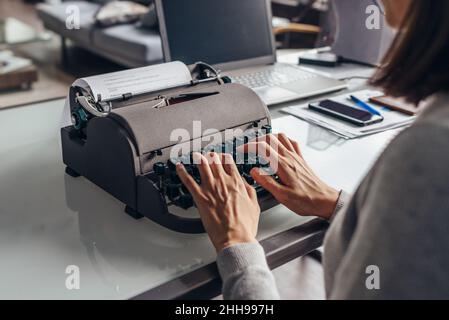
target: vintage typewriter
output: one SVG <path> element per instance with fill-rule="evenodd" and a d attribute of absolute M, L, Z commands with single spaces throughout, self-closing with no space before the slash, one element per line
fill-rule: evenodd
<path fill-rule="evenodd" d="M 125 211 L 136 219 L 146 217 L 157 223 L 174 231 L 186 233 L 203 233 L 204 229 L 195 208 L 193 199 L 178 177 L 175 168 L 177 162 L 184 163 L 189 173 L 201 184 L 199 172 L 192 160 L 192 152 L 215 152 L 232 154 L 243 178 L 256 189 L 262 210 L 266 210 L 278 204 L 274 198 L 254 182 L 249 172 L 255 167 L 265 168 L 269 173 L 270 167 L 258 153 L 237 153 L 238 147 L 271 131 L 271 120 L 266 106 L 252 90 L 237 84 L 233 84 L 208 65 L 199 64 L 191 68 L 192 80 L 190 84 L 136 95 L 128 95 L 108 101 L 96 101 L 85 88 L 75 85 L 70 88 L 69 101 L 72 124 L 61 129 L 63 161 L 66 166 L 66 173 L 73 177 L 83 176 L 118 199 L 126 205 Z M 211 143 L 213 137 L 221 137 L 219 145 Z M 201 124 L 202 130 L 196 130 L 195 125 Z M 235 133 L 229 138 L 229 128 Z"/>

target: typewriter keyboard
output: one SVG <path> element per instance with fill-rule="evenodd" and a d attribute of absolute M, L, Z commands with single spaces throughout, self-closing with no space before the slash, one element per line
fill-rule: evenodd
<path fill-rule="evenodd" d="M 166 198 L 168 205 L 174 205 L 182 208 L 186 210 L 194 206 L 194 201 L 187 189 L 182 183 L 176 172 L 176 164 L 180 162 L 183 163 L 186 169 L 194 178 L 201 185 L 201 180 L 198 168 L 193 161 L 193 151 L 192 153 L 173 159 L 168 160 L 167 163 L 158 162 L 154 164 L 153 170 L 158 180 L 157 182 L 160 190 Z M 242 137 L 235 137 L 230 141 L 225 142 L 220 145 L 207 147 L 200 151 L 204 154 L 210 152 L 224 153 L 232 155 L 239 171 L 242 177 L 247 181 L 249 185 L 253 186 L 259 194 L 267 192 L 255 182 L 250 173 L 253 168 L 263 168 L 272 176 L 277 179 L 276 175 L 270 171 L 270 167 L 266 160 L 254 153 L 239 153 L 235 150 L 240 146 L 245 144 L 261 135 L 271 133 L 271 127 L 267 125 L 262 127 L 261 131 L 246 132 Z"/>

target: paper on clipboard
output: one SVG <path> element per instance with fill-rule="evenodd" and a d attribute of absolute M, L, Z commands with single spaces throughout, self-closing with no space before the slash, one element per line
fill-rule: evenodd
<path fill-rule="evenodd" d="M 309 109 L 308 104 L 303 104 L 282 109 L 283 112 L 293 115 L 303 120 L 327 129 L 346 139 L 352 139 L 403 127 L 409 126 L 415 121 L 416 117 L 404 115 L 404 114 L 394 111 L 388 110 L 378 106 L 372 106 L 384 115 L 384 121 L 380 123 L 364 127 L 360 127 L 340 120 L 333 117 L 322 114 Z M 357 96 L 361 100 L 368 102 L 370 97 L 382 95 L 381 92 L 370 90 L 364 90 L 350 94 Z M 344 94 L 331 99 L 345 104 L 352 105 L 356 108 L 358 107 L 348 100 L 348 94 Z"/>

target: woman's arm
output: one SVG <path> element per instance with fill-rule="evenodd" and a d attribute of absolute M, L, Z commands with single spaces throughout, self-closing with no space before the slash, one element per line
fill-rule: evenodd
<path fill-rule="evenodd" d="M 201 177 L 201 188 L 187 172 L 182 164 L 178 164 L 177 171 L 182 181 L 192 194 L 207 232 L 218 253 L 217 264 L 223 280 L 223 296 L 228 299 L 274 299 L 279 297 L 273 277 L 266 263 L 264 251 L 256 240 L 260 211 L 255 190 L 242 179 L 231 156 L 212 153 L 204 155 L 196 153 L 193 160 L 198 166 Z M 297 143 L 288 139 L 285 135 L 268 135 L 246 145 L 241 151 L 250 151 L 256 147 L 259 154 L 269 161 L 270 167 L 276 171 L 281 183 L 276 181 L 264 171 L 254 169 L 251 173 L 254 179 L 280 202 L 295 212 L 302 215 L 313 215 L 328 219 L 341 207 L 343 197 L 339 193 L 322 182 L 307 165 L 301 154 Z"/>
<path fill-rule="evenodd" d="M 192 194 L 207 232 L 218 254 L 217 261 L 218 268 L 223 281 L 223 295 L 225 299 L 252 299 L 259 300 L 278 299 L 279 296 L 273 276 L 267 264 L 263 249 L 256 240 L 260 211 L 255 190 L 242 179 L 231 156 L 212 153 L 206 155 L 194 154 L 194 161 L 198 166 L 201 178 L 201 188 L 186 171 L 182 164 L 177 164 L 177 171 L 182 181 Z"/>
<path fill-rule="evenodd" d="M 218 253 L 217 262 L 218 268 L 223 281 L 223 297 L 227 300 L 274 300 L 279 299 L 279 295 L 274 278 L 267 264 L 264 251 L 259 243 L 242 243 L 224 249 Z"/>

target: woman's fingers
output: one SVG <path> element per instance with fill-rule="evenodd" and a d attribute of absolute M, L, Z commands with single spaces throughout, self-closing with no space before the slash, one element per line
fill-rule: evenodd
<path fill-rule="evenodd" d="M 285 150 L 287 150 L 291 152 L 296 152 L 295 147 L 293 143 L 294 141 L 288 138 L 285 134 L 281 133 L 277 134 L 270 134 L 259 138 L 258 141 L 265 141 L 269 144 L 279 152 L 279 154 L 283 155 L 285 154 Z"/>
<path fill-rule="evenodd" d="M 234 160 L 234 159 L 231 154 L 221 154 L 221 157 L 224 169 L 227 174 L 233 176 L 240 176 L 238 169 Z"/>
<path fill-rule="evenodd" d="M 282 155 L 286 154 L 287 149 L 279 140 L 276 134 L 271 134 L 267 135 L 264 135 L 250 141 L 249 141 L 248 145 L 250 143 L 257 143 L 259 142 L 266 143 L 271 146 L 271 148 L 275 150 L 278 153 Z M 244 150 L 244 146 L 240 146 L 237 150 L 241 152 Z M 252 152 L 257 153 L 256 149 L 249 151 Z"/>
<path fill-rule="evenodd" d="M 295 150 L 290 140 L 285 134 L 281 133 L 277 135 L 277 137 L 280 142 L 285 148 L 291 152 L 295 152 Z"/>
<path fill-rule="evenodd" d="M 240 147 L 238 151 L 240 152 L 251 153 L 256 153 L 270 163 L 278 160 L 279 156 L 279 155 L 278 151 L 265 141 L 261 141 L 263 142 L 251 142 L 247 144 Z"/>
<path fill-rule="evenodd" d="M 244 179 L 242 177 L 242 180 L 248 195 L 251 200 L 253 200 L 257 201 L 257 193 L 255 189 L 255 188 L 248 184 L 248 182 Z"/>
<path fill-rule="evenodd" d="M 210 169 L 215 179 L 219 178 L 225 173 L 220 156 L 216 153 L 207 153 L 206 157 L 208 161 Z"/>
<path fill-rule="evenodd" d="M 264 173 L 263 170 L 259 169 L 256 168 L 251 171 L 251 175 L 257 183 L 270 193 L 276 198 L 279 199 L 280 196 L 286 192 L 286 188 L 280 184 L 271 176 Z"/>
<path fill-rule="evenodd" d="M 187 188 L 194 198 L 201 193 L 201 189 L 200 187 L 193 178 L 186 170 L 183 164 L 179 162 L 176 166 L 176 170 L 179 177 L 183 183 Z"/>
<path fill-rule="evenodd" d="M 289 139 L 289 140 L 292 145 L 294 149 L 294 153 L 295 151 L 297 155 L 298 154 L 301 158 L 302 157 L 302 153 L 300 149 L 299 143 L 298 142 L 291 139 Z"/>
<path fill-rule="evenodd" d="M 251 141 L 247 144 L 239 147 L 236 151 L 241 152 L 260 154 L 264 156 L 263 152 L 269 151 L 266 155 L 268 157 L 273 149 L 277 153 L 272 153 L 275 155 L 287 156 L 288 152 L 292 152 L 302 157 L 299 145 L 295 140 L 289 139 L 285 134 L 281 133 L 279 134 L 271 134 L 259 137 Z M 270 148 L 266 146 L 259 144 L 262 143 L 268 145 Z M 264 157 L 267 161 L 267 157 Z"/>
<path fill-rule="evenodd" d="M 202 154 L 198 153 L 193 153 L 193 156 L 194 164 L 196 164 L 198 168 L 199 174 L 200 172 L 201 181 L 205 182 L 209 182 L 213 180 L 213 174 L 209 165 L 208 161 Z"/>

